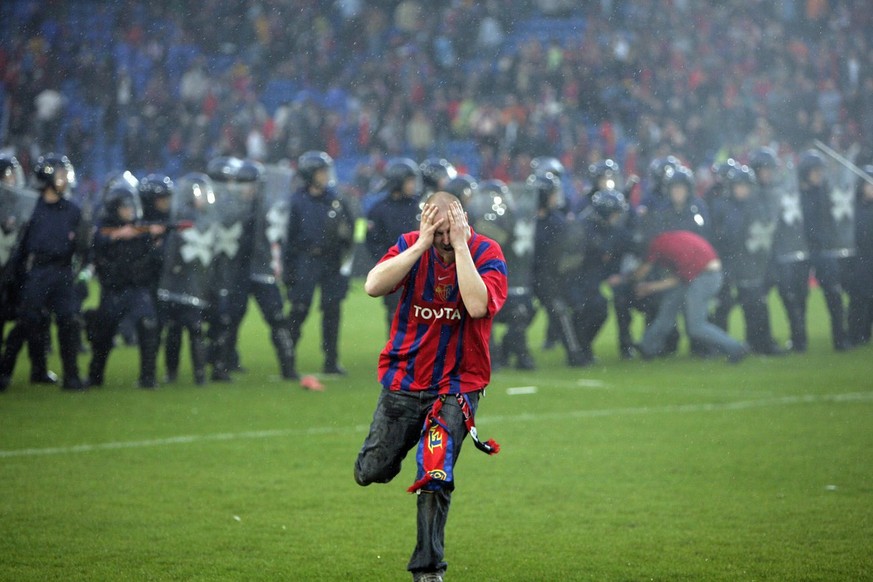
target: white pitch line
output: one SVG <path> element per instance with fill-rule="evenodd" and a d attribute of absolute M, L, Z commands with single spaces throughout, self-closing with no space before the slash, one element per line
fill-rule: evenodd
<path fill-rule="evenodd" d="M 477 424 L 551 421 L 555 420 L 668 413 L 683 413 L 729 411 L 802 404 L 833 403 L 873 402 L 873 392 L 856 392 L 832 395 L 812 394 L 723 402 L 669 405 L 650 407 L 637 407 L 579 410 L 549 413 L 510 415 L 485 415 L 477 419 Z M 164 438 L 133 441 L 123 441 L 55 447 L 0 450 L 0 458 L 49 456 L 110 450 L 144 448 L 203 442 L 274 438 L 294 435 L 305 436 L 314 436 L 326 434 L 359 433 L 368 431 L 368 425 L 338 427 L 313 427 L 302 429 L 284 429 L 198 435 L 183 435 Z"/>

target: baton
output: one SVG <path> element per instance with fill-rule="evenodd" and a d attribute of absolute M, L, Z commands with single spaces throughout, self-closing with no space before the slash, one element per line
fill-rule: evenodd
<path fill-rule="evenodd" d="M 873 176 L 871 176 L 862 170 L 851 161 L 840 154 L 819 140 L 817 138 L 814 142 L 815 146 L 821 150 L 846 168 L 869 184 L 873 185 Z"/>

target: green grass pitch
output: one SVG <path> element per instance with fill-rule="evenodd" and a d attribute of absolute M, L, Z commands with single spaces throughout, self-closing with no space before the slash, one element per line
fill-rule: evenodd
<path fill-rule="evenodd" d="M 447 530 L 448 581 L 753 581 L 873 580 L 873 347 L 833 353 L 821 294 L 815 290 L 810 300 L 810 352 L 804 356 L 752 358 L 738 366 L 680 356 L 656 362 L 619 362 L 611 319 L 595 346 L 601 363 L 589 369 L 566 369 L 559 351 L 539 352 L 537 372 L 498 371 L 479 410 L 480 433 L 501 443 L 501 454 L 487 458 L 468 444 L 457 465 L 457 488 Z M 230 385 L 194 387 L 185 355 L 179 383 L 152 392 L 136 389 L 136 350 L 120 347 L 110 358 L 105 387 L 79 395 L 27 384 L 28 364 L 22 358 L 13 384 L 0 399 L 0 580 L 407 580 L 405 565 L 415 541 L 414 498 L 404 491 L 415 478 L 413 456 L 392 484 L 359 488 L 352 479 L 352 466 L 376 401 L 375 360 L 385 338 L 382 302 L 367 298 L 356 280 L 344 308 L 341 358 L 350 372 L 346 379 L 325 379 L 325 393 L 306 392 L 295 383 L 281 382 L 265 326 L 255 306 L 249 312 L 240 340 L 247 372 Z M 299 350 L 300 372 L 318 372 L 321 366 L 319 314 L 313 310 Z M 773 318 L 777 337 L 786 338 L 785 318 L 774 300 Z M 542 314 L 529 334 L 533 347 L 542 344 Z M 743 332 L 738 313 L 732 319 L 734 334 Z"/>

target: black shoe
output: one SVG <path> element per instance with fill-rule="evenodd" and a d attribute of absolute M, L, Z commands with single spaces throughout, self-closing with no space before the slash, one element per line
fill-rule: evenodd
<path fill-rule="evenodd" d="M 834 347 L 835 351 L 840 352 L 847 351 L 851 350 L 854 346 L 848 339 L 843 339 L 834 342 Z"/>
<path fill-rule="evenodd" d="M 81 392 L 87 390 L 90 384 L 83 383 L 77 376 L 72 378 L 64 378 L 62 386 L 62 390 L 66 391 L 77 392 Z"/>
<path fill-rule="evenodd" d="M 140 379 L 138 383 L 139 388 L 149 390 L 153 390 L 157 388 L 158 384 L 155 378 L 146 378 L 144 379 Z"/>
<path fill-rule="evenodd" d="M 343 367 L 337 363 L 326 363 L 323 368 L 323 374 L 333 375 L 346 376 L 347 372 L 344 367 Z"/>
<path fill-rule="evenodd" d="M 200 370 L 194 372 L 194 381 L 195 385 L 199 386 L 203 386 L 206 382 L 206 377 L 204 371 Z"/>
<path fill-rule="evenodd" d="M 748 357 L 752 351 L 748 347 L 744 345 L 741 350 L 733 354 L 729 355 L 727 359 L 728 363 L 733 364 L 738 364 Z"/>
<path fill-rule="evenodd" d="M 752 352 L 759 355 L 772 356 L 783 356 L 787 354 L 787 351 L 778 346 L 775 342 L 759 347 L 753 348 Z"/>
<path fill-rule="evenodd" d="M 228 383 L 233 382 L 233 380 L 229 373 L 225 371 L 213 370 L 211 377 L 211 381 L 216 382 L 221 382 Z"/>
<path fill-rule="evenodd" d="M 594 362 L 594 358 L 589 354 L 580 352 L 578 353 L 572 353 L 568 355 L 568 366 L 573 367 L 585 367 L 589 366 Z"/>
<path fill-rule="evenodd" d="M 42 373 L 32 374 L 30 380 L 30 384 L 37 384 L 56 385 L 58 382 L 58 376 L 54 373 L 50 371 L 47 371 Z"/>
<path fill-rule="evenodd" d="M 9 376 L 3 375 L 1 376 L 0 377 L 0 392 L 4 392 L 7 388 L 11 382 L 11 378 Z"/>
<path fill-rule="evenodd" d="M 168 384 L 175 383 L 177 379 L 177 371 L 172 371 L 168 370 L 165 375 L 163 379 L 163 383 Z"/>
<path fill-rule="evenodd" d="M 522 370 L 536 370 L 536 364 L 531 355 L 526 353 L 518 356 L 516 366 L 517 369 Z"/>
<path fill-rule="evenodd" d="M 625 360 L 632 360 L 636 358 L 639 352 L 631 345 L 621 347 L 619 353 L 620 359 Z"/>
<path fill-rule="evenodd" d="M 282 373 L 282 378 L 286 380 L 291 380 L 296 381 L 300 379 L 299 373 L 295 370 L 289 370 Z"/>
<path fill-rule="evenodd" d="M 86 385 L 93 388 L 102 387 L 104 383 L 104 380 L 102 376 L 89 376 L 86 381 Z"/>
<path fill-rule="evenodd" d="M 653 359 L 657 356 L 650 354 L 646 353 L 642 348 L 640 344 L 634 344 L 633 347 L 634 352 L 643 360 L 648 361 Z"/>

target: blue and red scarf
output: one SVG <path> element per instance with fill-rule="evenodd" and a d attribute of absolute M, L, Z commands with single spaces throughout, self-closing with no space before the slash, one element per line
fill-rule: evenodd
<path fill-rule="evenodd" d="M 433 406 L 426 416 L 416 456 L 418 468 L 417 479 L 407 491 L 413 493 L 423 490 L 432 491 L 445 487 L 449 490 L 453 490 L 453 479 L 454 453 L 453 438 L 440 413 L 443 404 L 447 396 L 443 395 L 435 401 Z M 501 448 L 493 439 L 483 442 L 479 439 L 470 402 L 466 395 L 455 394 L 462 412 L 466 429 L 470 435 L 477 449 L 491 455 L 497 454 Z"/>

